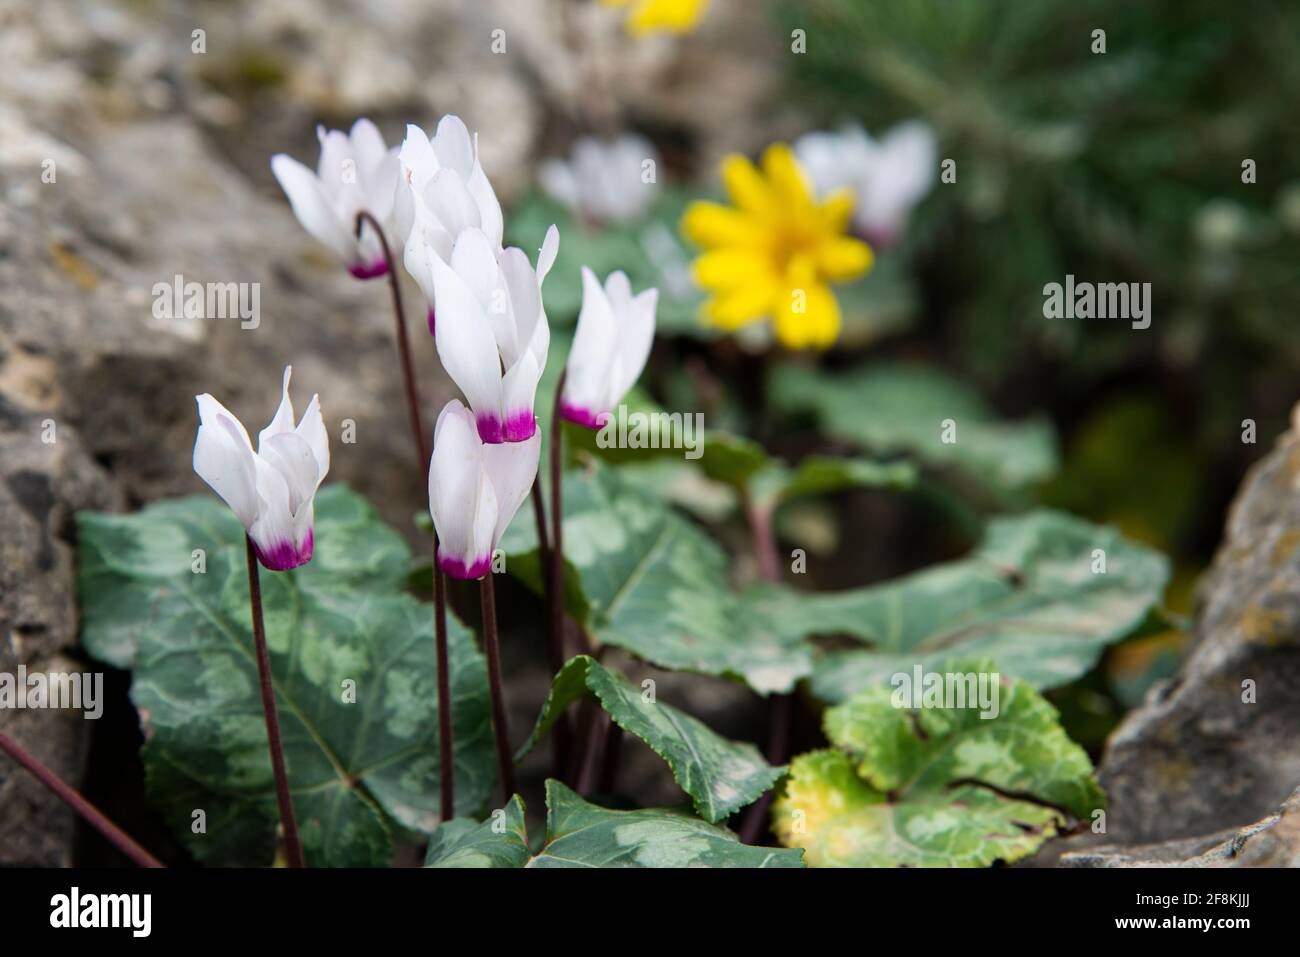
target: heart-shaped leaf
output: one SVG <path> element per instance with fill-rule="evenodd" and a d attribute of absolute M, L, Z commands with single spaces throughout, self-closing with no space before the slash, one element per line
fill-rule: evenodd
<path fill-rule="evenodd" d="M 804 847 L 811 866 L 986 866 L 998 860 L 1010 862 L 1028 855 L 1073 819 L 1086 819 L 1105 805 L 1086 753 L 1066 736 L 1051 705 L 1024 682 L 1001 682 L 991 660 L 949 661 L 940 672 L 928 672 L 923 688 L 872 688 L 826 713 L 823 726 L 836 748 L 812 752 L 794 759 L 782 794 L 773 806 L 773 825 L 785 845 Z"/>
<path fill-rule="evenodd" d="M 723 549 L 701 530 L 654 495 L 620 478 L 613 469 L 598 466 L 564 475 L 564 558 L 580 577 L 584 604 L 570 610 L 602 643 L 619 646 L 660 667 L 741 678 L 760 694 L 789 691 L 798 679 L 812 671 L 811 649 L 798 637 L 780 636 L 729 587 L 729 561 Z M 517 517 L 501 544 L 512 562 L 537 551 L 534 522 Z"/>
<path fill-rule="evenodd" d="M 929 669 L 954 655 L 991 656 L 1005 672 L 1040 688 L 1056 687 L 1080 677 L 1095 664 L 1105 646 L 1137 632 L 1159 604 L 1170 574 L 1168 561 L 1153 550 L 1126 540 L 1118 531 L 1054 511 L 1040 510 L 1020 516 L 996 519 L 989 524 L 983 543 L 971 557 L 932 567 L 885 584 L 832 593 L 816 593 L 766 586 L 750 590 L 748 602 L 788 642 L 813 634 L 848 634 L 869 644 L 871 649 L 837 651 L 817 660 L 812 682 L 815 695 L 835 703 L 919 664 Z"/>
<path fill-rule="evenodd" d="M 192 854 L 205 863 L 255 865 L 272 863 L 278 817 L 252 640 L 243 530 L 224 505 L 210 496 L 161 502 L 132 515 L 84 513 L 78 517 L 81 558 L 79 592 L 84 620 L 82 643 L 94 657 L 133 670 L 132 693 L 146 736 L 143 752 L 150 795 Z M 439 762 L 436 722 L 436 666 L 432 608 L 402 593 L 411 556 L 403 541 L 356 495 L 336 484 L 317 496 L 314 561 L 291 572 L 261 574 L 267 636 L 289 776 L 308 864 L 374 866 L 388 863 L 396 830 L 431 832 L 436 825 Z M 468 630 L 451 615 L 448 622 L 454 717 L 457 807 L 468 814 L 484 806 L 495 776 L 485 666 Z M 194 828 L 199 810 L 207 828 Z"/>
<path fill-rule="evenodd" d="M 569 705 L 589 693 L 595 696 L 615 724 L 639 738 L 667 762 L 678 784 L 692 797 L 696 812 L 708 822 L 718 823 L 737 810 L 757 800 L 781 777 L 783 769 L 770 767 L 753 745 L 734 742 L 719 736 L 700 721 L 645 694 L 625 676 L 604 666 L 585 654 L 568 661 L 555 680 L 528 745 L 530 750 L 554 724 Z"/>

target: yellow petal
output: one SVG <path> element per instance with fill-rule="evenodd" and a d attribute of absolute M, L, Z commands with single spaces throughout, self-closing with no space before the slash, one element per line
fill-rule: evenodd
<path fill-rule="evenodd" d="M 846 188 L 832 191 L 818 207 L 818 213 L 822 230 L 833 233 L 841 233 L 845 232 L 854 207 L 854 193 L 850 190 Z"/>
<path fill-rule="evenodd" d="M 703 247 L 753 244 L 759 232 L 758 225 L 751 217 L 736 209 L 711 202 L 695 201 L 687 208 L 681 223 L 682 233 L 692 242 Z"/>
<path fill-rule="evenodd" d="M 705 302 L 702 309 L 704 320 L 729 332 L 751 321 L 761 319 L 772 314 L 774 295 L 778 288 L 771 280 L 761 280 L 717 294 Z"/>
<path fill-rule="evenodd" d="M 831 281 L 840 282 L 851 280 L 860 276 L 872 266 L 874 256 L 871 249 L 866 243 L 854 238 L 841 236 L 822 239 L 817 249 L 817 267 L 820 276 Z"/>
<path fill-rule="evenodd" d="M 686 33 L 695 27 L 702 15 L 709 0 L 642 0 L 630 14 L 627 24 L 628 30 L 635 35 L 640 36 L 660 29 L 679 34 Z"/>
<path fill-rule="evenodd" d="M 756 215 L 766 215 L 772 207 L 773 201 L 770 190 L 755 166 L 745 157 L 738 154 L 731 154 L 724 158 L 721 169 L 724 185 L 733 202 L 741 209 Z"/>
<path fill-rule="evenodd" d="M 812 347 L 823 348 L 830 346 L 838 337 L 840 326 L 840 312 L 837 300 L 827 285 L 815 283 L 804 287 L 793 287 L 785 292 L 775 313 L 775 329 L 779 340 L 788 348 L 799 349 Z"/>
<path fill-rule="evenodd" d="M 783 204 L 798 206 L 811 204 L 812 197 L 806 177 L 798 163 L 790 146 L 784 143 L 774 143 L 765 150 L 762 160 L 764 173 L 773 192 Z"/>
<path fill-rule="evenodd" d="M 696 281 L 702 286 L 709 289 L 725 289 L 754 283 L 754 279 L 770 271 L 769 260 L 757 251 L 740 247 L 728 247 L 703 253 L 695 261 L 693 270 Z"/>

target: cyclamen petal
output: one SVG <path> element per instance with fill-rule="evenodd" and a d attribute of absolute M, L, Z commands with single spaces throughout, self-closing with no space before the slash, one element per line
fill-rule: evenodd
<path fill-rule="evenodd" d="M 320 415 L 319 398 L 314 396 L 304 416 L 294 428 L 292 406 L 288 394 L 291 368 L 285 368 L 280 406 L 270 424 L 260 433 L 258 451 L 253 450 L 245 427 L 211 395 L 196 396 L 201 417 L 193 455 L 194 470 L 231 508 L 253 542 L 259 561 L 270 570 L 286 570 L 310 561 L 314 545 L 314 496 L 329 468 L 328 438 Z"/>
<path fill-rule="evenodd" d="M 550 160 L 539 167 L 539 182 L 546 192 L 576 215 L 599 224 L 632 220 L 644 213 L 656 195 L 655 180 L 644 177 L 648 163 L 652 169 L 658 162 L 657 152 L 648 140 L 636 134 L 625 134 L 608 141 L 582 136 L 574 142 L 568 160 Z"/>
<path fill-rule="evenodd" d="M 553 263 L 558 245 L 558 231 L 552 227 L 539 254 L 537 270 L 519 248 L 498 249 L 481 229 L 469 228 L 459 233 L 447 262 L 426 246 L 424 253 L 433 289 L 437 322 L 431 324 L 442 364 L 469 401 L 481 440 L 489 444 L 523 442 L 535 434 L 534 404 L 537 388 L 548 356 L 550 333 L 541 293 L 542 278 Z"/>
<path fill-rule="evenodd" d="M 423 276 L 425 256 L 413 248 L 431 244 L 443 260 L 450 255 L 452 241 L 463 228 L 480 227 L 496 249 L 501 247 L 503 232 L 503 215 L 497 198 L 479 160 L 476 140 L 457 116 L 443 116 L 432 138 L 414 124 L 408 125 L 406 135 L 398 154 L 400 188 L 396 197 L 395 214 L 400 236 L 406 247 L 404 259 L 414 278 L 424 287 L 427 276 Z"/>
<path fill-rule="evenodd" d="M 285 154 L 276 154 L 271 161 L 273 173 L 288 197 L 295 214 L 308 233 L 334 251 L 353 275 L 364 279 L 386 274 L 387 266 L 379 239 L 368 224 L 358 239 L 354 226 L 359 212 L 366 211 L 385 227 L 393 215 L 399 170 L 396 147 L 387 149 L 377 128 L 369 120 L 359 119 L 348 133 L 317 128 L 321 151 L 315 172 Z"/>
<path fill-rule="evenodd" d="M 429 473 L 429 507 L 438 536 L 438 564 L 445 573 L 457 579 L 479 578 L 490 572 L 491 556 L 535 480 L 540 452 L 540 434 L 535 432 L 527 441 L 492 445 L 484 444 L 474 414 L 456 399 L 444 406 L 436 427 Z"/>
<path fill-rule="evenodd" d="M 584 295 L 572 348 L 566 366 L 564 389 L 561 398 L 561 416 L 586 428 L 598 429 L 642 373 L 652 347 L 658 291 L 652 288 L 633 297 L 627 277 L 620 271 L 611 274 L 603 287 L 589 268 L 583 267 Z"/>

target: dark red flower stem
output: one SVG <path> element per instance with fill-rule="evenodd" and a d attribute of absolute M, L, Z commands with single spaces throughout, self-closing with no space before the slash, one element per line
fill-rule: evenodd
<path fill-rule="evenodd" d="M 78 792 L 9 736 L 0 733 L 0 749 L 35 777 L 61 800 L 106 838 L 115 847 L 138 866 L 148 868 L 164 868 L 163 864 L 124 832 Z"/>
<path fill-rule="evenodd" d="M 550 619 L 548 638 L 548 660 L 553 673 L 558 674 L 565 661 L 565 617 L 564 584 L 565 566 L 563 550 L 562 469 L 563 464 L 561 403 L 567 371 L 562 371 L 556 386 L 551 422 L 550 459 L 551 535 L 547 593 L 546 597 Z M 567 714 L 560 716 L 553 730 L 552 745 L 552 775 L 565 781 L 565 772 L 573 759 L 574 728 Z"/>
<path fill-rule="evenodd" d="M 515 793 L 514 769 L 510 748 L 507 715 L 504 698 L 494 592 L 493 574 L 490 570 L 481 581 L 481 600 L 483 640 L 487 662 L 493 724 L 496 741 L 500 776 L 506 803 Z"/>
<path fill-rule="evenodd" d="M 264 626 L 258 562 L 251 537 L 246 536 L 246 547 L 253 632 L 260 682 L 260 688 L 265 719 L 287 861 L 289 867 L 305 867 L 286 770 L 279 722 L 272 677 L 271 664 Z"/>
<path fill-rule="evenodd" d="M 780 562 L 773 525 L 773 508 L 754 502 L 747 490 L 742 493 L 742 506 L 750 526 L 755 552 L 762 577 L 773 584 L 781 584 Z M 794 711 L 794 695 L 773 695 L 769 708 L 769 740 L 766 759 L 773 765 L 783 764 L 789 757 Z M 758 841 L 766 829 L 768 812 L 774 799 L 774 791 L 769 790 L 746 813 L 742 821 L 740 837 L 743 843 L 752 844 Z"/>
<path fill-rule="evenodd" d="M 362 210 L 356 215 L 355 234 L 360 238 L 364 225 L 369 224 L 379 239 L 387 267 L 387 273 L 391 289 L 399 354 L 404 380 L 410 423 L 415 442 L 419 471 L 427 482 L 430 459 L 430 453 L 421 416 L 408 335 L 401 298 L 398 272 L 383 230 L 378 221 L 369 212 Z"/>
<path fill-rule="evenodd" d="M 397 268 L 382 226 L 367 210 L 358 212 L 355 224 L 355 234 L 359 239 L 367 223 L 378 237 L 384 257 L 392 298 L 396 336 L 410 422 L 417 459 L 418 473 L 424 478 L 417 501 L 426 498 L 431 455 L 422 419 Z M 440 813 L 443 820 L 454 817 L 454 748 L 446 621 L 445 577 L 438 567 L 438 545 L 436 530 L 432 538 L 435 618 L 435 637 L 437 648 L 440 776 Z"/>

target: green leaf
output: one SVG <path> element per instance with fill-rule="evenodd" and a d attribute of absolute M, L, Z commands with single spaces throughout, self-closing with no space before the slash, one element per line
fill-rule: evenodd
<path fill-rule="evenodd" d="M 516 868 L 525 866 L 530 858 L 524 813 L 524 805 L 518 795 L 514 795 L 505 807 L 480 824 L 472 820 L 458 818 L 442 823 L 433 834 L 426 853 L 425 866 L 440 868 Z"/>
<path fill-rule="evenodd" d="M 588 693 L 594 695 L 614 723 L 643 741 L 668 764 L 676 781 L 693 800 L 696 812 L 704 819 L 715 824 L 762 796 L 782 776 L 782 769 L 770 767 L 753 745 L 734 742 L 721 737 L 698 720 L 664 703 L 644 701 L 641 689 L 619 673 L 584 655 L 571 659 L 558 674 L 527 746 L 530 750 L 558 720 L 568 706 Z"/>
<path fill-rule="evenodd" d="M 729 561 L 721 547 L 697 527 L 644 488 L 621 479 L 612 468 L 594 467 L 564 474 L 564 555 L 580 578 L 586 607 L 570 607 L 571 614 L 603 643 L 618 646 L 664 668 L 740 678 L 759 693 L 786 692 L 812 669 L 812 651 L 798 636 L 781 636 L 729 586 Z M 517 517 L 501 544 L 510 559 L 536 550 L 534 522 Z"/>
<path fill-rule="evenodd" d="M 979 397 L 963 385 L 935 370 L 908 364 L 878 366 L 848 375 L 826 375 L 811 368 L 786 364 L 777 368 L 769 385 L 773 404 L 789 412 L 808 411 L 816 414 L 826 432 L 842 440 L 856 443 L 874 454 L 909 453 L 929 465 L 959 468 L 996 491 L 1017 489 L 1050 476 L 1057 467 L 1055 436 L 1050 424 L 1040 418 L 1011 423 L 997 419 Z M 945 420 L 956 423 L 955 441 L 944 442 Z"/>
<path fill-rule="evenodd" d="M 848 634 L 869 644 L 871 649 L 837 651 L 821 657 L 815 665 L 811 688 L 818 697 L 833 703 L 919 664 L 929 669 L 953 654 L 993 656 L 1004 671 L 1039 688 L 1052 688 L 1079 678 L 1095 664 L 1105 647 L 1137 631 L 1159 603 L 1170 574 L 1169 562 L 1156 552 L 1126 540 L 1116 530 L 1053 511 L 1039 510 L 990 522 L 980 548 L 968 558 L 931 567 L 889 583 L 839 592 L 813 593 L 766 585 L 749 590 L 747 603 L 789 642 L 813 634 Z M 1105 573 L 1095 570 L 1103 554 Z"/>
<path fill-rule="evenodd" d="M 874 488 L 907 489 L 915 485 L 917 477 L 915 466 L 907 462 L 885 463 L 861 459 L 821 455 L 806 456 L 793 468 L 776 462 L 757 474 L 753 483 L 755 500 L 774 507 L 799 498 L 829 494 L 851 488 Z"/>
<path fill-rule="evenodd" d="M 948 661 L 937 677 L 970 675 L 993 682 L 999 688 L 995 708 L 943 706 L 954 702 L 940 699 L 938 706 L 904 707 L 887 688 L 874 688 L 827 712 L 823 721 L 828 738 L 839 748 L 803 754 L 792 763 L 784 793 L 773 806 L 773 824 L 785 845 L 805 847 L 812 866 L 986 866 L 998 860 L 1010 862 L 1030 854 L 1075 818 L 1086 819 L 1106 802 L 1085 752 L 1066 736 L 1051 705 L 1024 682 L 998 684 L 992 661 Z"/>
<path fill-rule="evenodd" d="M 548 811 L 546 842 L 537 855 L 529 858 L 526 851 L 521 802 L 515 797 L 506 812 L 507 827 L 494 832 L 491 820 L 476 828 L 471 821 L 449 821 L 434 837 L 426 866 L 453 867 L 519 867 L 572 868 L 630 867 L 647 868 L 680 867 L 755 868 L 802 867 L 802 851 L 742 845 L 734 833 L 724 827 L 704 822 L 681 809 L 610 810 L 589 803 L 557 780 L 546 781 Z"/>
<path fill-rule="evenodd" d="M 81 562 L 78 586 L 84 617 L 82 644 L 95 658 L 134 670 L 131 693 L 147 737 L 143 752 L 150 795 L 190 851 L 205 864 L 265 865 L 272 861 L 277 812 L 252 641 L 243 530 L 224 505 L 210 495 L 162 502 L 131 515 L 83 513 L 78 516 Z M 291 572 L 261 574 L 266 627 L 290 781 L 306 857 L 311 865 L 377 866 L 389 862 L 393 834 L 402 829 L 428 833 L 435 827 L 439 769 L 436 722 L 436 667 L 432 608 L 402 593 L 411 557 L 404 542 L 355 494 L 338 484 L 323 489 L 316 500 L 314 561 Z M 459 810 L 473 812 L 485 803 L 495 776 L 485 666 L 466 627 L 448 616 Z M 193 810 L 206 812 L 207 834 L 192 833 Z"/>

